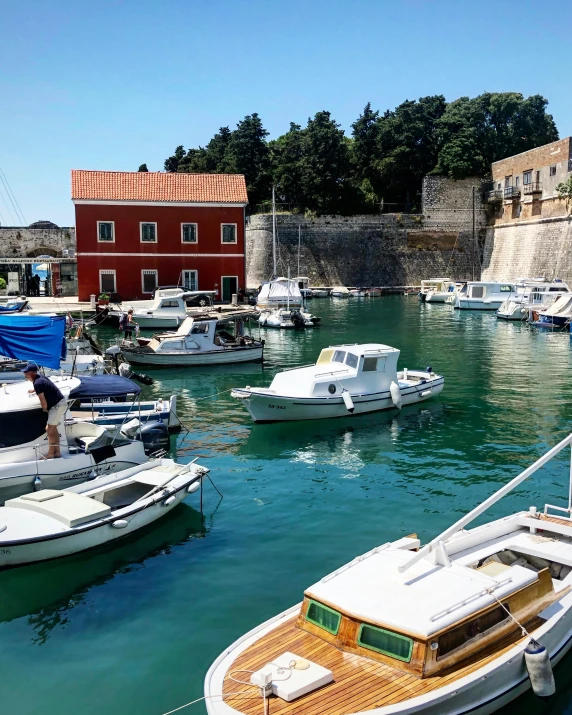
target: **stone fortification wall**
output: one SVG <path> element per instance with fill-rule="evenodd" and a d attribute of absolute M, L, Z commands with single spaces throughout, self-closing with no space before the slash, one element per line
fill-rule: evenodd
<path fill-rule="evenodd" d="M 423 215 L 399 214 L 366 215 L 349 217 L 329 216 L 310 218 L 294 214 L 277 214 L 277 273 L 287 274 L 289 265 L 291 277 L 298 274 L 298 236 L 300 230 L 300 275 L 309 277 L 311 285 L 402 286 L 419 284 L 422 279 L 448 275 L 455 279 L 479 277 L 486 218 L 481 202 L 481 178 L 455 182 L 443 177 L 434 176 L 425 178 L 423 188 Z M 266 213 L 250 217 L 246 232 L 247 287 L 256 287 L 272 275 L 272 217 Z M 473 243 L 473 186 L 477 187 L 475 194 L 475 223 L 477 240 Z"/>
<path fill-rule="evenodd" d="M 0 257 L 24 258 L 37 255 L 48 255 L 61 257 L 64 250 L 75 251 L 76 247 L 75 227 L 41 228 L 17 227 L 0 227 Z"/>
<path fill-rule="evenodd" d="M 522 277 L 545 277 L 550 280 L 558 277 L 572 285 L 572 216 L 566 216 L 513 223 L 500 224 L 487 228 L 482 267 L 483 280 L 512 280 Z"/>

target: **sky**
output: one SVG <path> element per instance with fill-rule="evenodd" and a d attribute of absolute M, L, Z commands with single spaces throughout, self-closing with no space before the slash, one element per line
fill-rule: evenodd
<path fill-rule="evenodd" d="M 517 91 L 526 96 L 540 94 L 547 98 L 561 137 L 572 135 L 571 49 L 572 3 L 561 3 L 553 10 L 535 0 L 480 0 L 287 0 L 98 0 L 0 0 L 0 224 L 20 225 L 18 205 L 26 225 L 37 220 L 50 220 L 61 226 L 74 226 L 74 211 L 70 196 L 70 169 L 135 170 L 144 161 L 152 171 L 162 170 L 164 161 L 180 143 L 187 148 L 206 144 L 221 125 L 233 128 L 246 115 L 257 111 L 272 139 L 287 131 L 291 121 L 304 125 L 317 111 L 329 110 L 347 133 L 367 102 L 380 112 L 421 96 L 443 94 L 448 101 L 489 91 Z M 6 179 L 18 203 L 12 207 L 1 179 Z"/>

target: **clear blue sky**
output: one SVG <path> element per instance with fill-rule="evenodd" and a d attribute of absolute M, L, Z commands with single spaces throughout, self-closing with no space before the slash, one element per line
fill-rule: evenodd
<path fill-rule="evenodd" d="M 272 138 L 286 131 L 291 120 L 302 124 L 317 111 L 328 109 L 347 132 L 368 100 L 377 110 L 391 109 L 406 99 L 441 93 L 449 100 L 488 91 L 515 91 L 546 96 L 561 136 L 572 134 L 571 52 L 572 2 L 551 7 L 536 0 L 504 0 L 473 2 L 466 0 L 199 0 L 49 0 L 0 0 L 0 166 L 9 181 L 28 223 L 43 218 L 64 226 L 75 223 L 68 176 L 70 169 L 136 170 L 145 161 L 150 170 L 159 170 L 176 145 L 203 146 L 220 126 L 233 126 L 247 114 L 258 111 Z M 5 204 L 0 183 L 0 219 L 3 225 L 17 223 Z"/>

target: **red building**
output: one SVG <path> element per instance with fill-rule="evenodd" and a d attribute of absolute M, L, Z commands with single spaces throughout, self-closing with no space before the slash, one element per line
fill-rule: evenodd
<path fill-rule="evenodd" d="M 80 301 L 89 300 L 91 294 L 118 293 L 121 299 L 151 298 L 156 286 L 183 285 L 190 290 L 217 290 L 217 299 L 230 300 L 233 293 L 245 285 L 245 207 L 248 201 L 244 175 L 191 174 L 154 172 L 117 172 L 72 170 L 72 197 L 75 207 L 77 250 L 78 291 Z"/>

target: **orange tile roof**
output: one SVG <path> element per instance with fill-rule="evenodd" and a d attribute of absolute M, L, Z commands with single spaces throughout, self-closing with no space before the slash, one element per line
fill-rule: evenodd
<path fill-rule="evenodd" d="M 247 204 L 248 199 L 244 175 L 234 174 L 202 174 L 151 172 L 117 172 L 105 171 L 71 170 L 71 178 L 72 200 L 164 202 L 207 203 L 230 203 Z"/>

